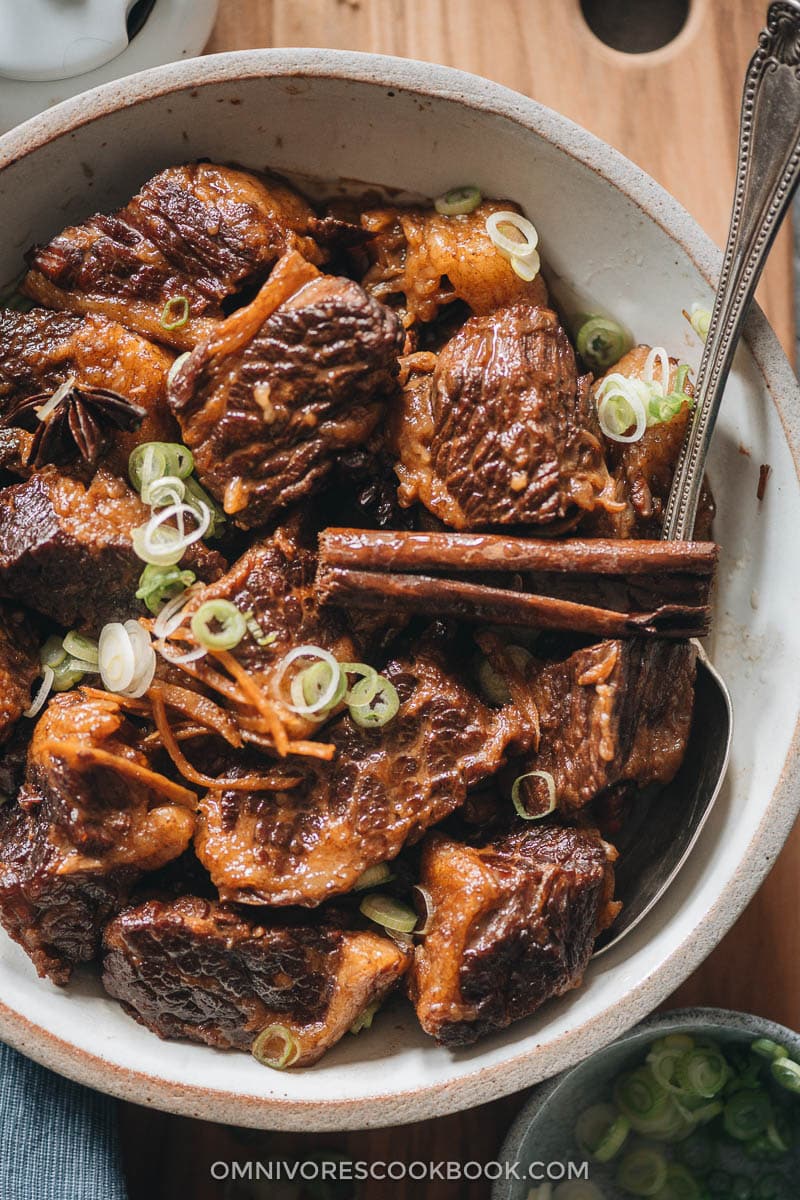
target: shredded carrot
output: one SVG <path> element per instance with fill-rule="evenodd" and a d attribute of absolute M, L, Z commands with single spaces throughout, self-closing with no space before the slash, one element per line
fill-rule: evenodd
<path fill-rule="evenodd" d="M 89 686 L 82 685 L 80 691 L 89 698 L 110 702 L 115 707 L 134 712 L 145 714 L 149 712 L 149 705 L 146 700 L 127 697 Z"/>
<path fill-rule="evenodd" d="M 46 745 L 50 752 L 66 759 L 68 763 L 82 769 L 92 765 L 107 766 L 121 775 L 130 777 L 143 785 L 156 791 L 171 801 L 192 809 L 196 809 L 197 797 L 195 793 L 136 761 L 114 753 L 76 741 L 55 741 Z"/>
<path fill-rule="evenodd" d="M 302 740 L 292 741 L 290 740 L 288 744 L 288 753 L 317 758 L 327 761 L 329 761 L 334 757 L 336 750 L 335 744 L 329 743 L 318 742 L 311 740 Z"/>
<path fill-rule="evenodd" d="M 235 778 L 209 776 L 195 769 L 184 756 L 169 724 L 162 688 L 152 687 L 149 693 L 152 702 L 153 716 L 164 746 L 179 772 L 193 783 L 209 788 L 218 789 L 255 791 L 270 790 L 285 790 L 295 786 L 302 781 L 299 776 L 258 775 Z"/>

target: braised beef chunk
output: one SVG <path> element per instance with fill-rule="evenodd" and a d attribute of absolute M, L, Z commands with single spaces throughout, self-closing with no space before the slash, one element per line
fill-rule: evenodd
<path fill-rule="evenodd" d="M 299 522 L 293 521 L 280 527 L 269 537 L 255 543 L 224 575 L 197 593 L 187 604 L 185 610 L 187 619 L 208 600 L 224 599 L 233 603 L 242 613 L 251 613 L 260 633 L 249 630 L 235 650 L 241 664 L 253 674 L 270 673 L 292 648 L 310 643 L 328 650 L 341 661 L 353 661 L 356 651 L 343 614 L 334 609 L 320 607 L 315 589 L 316 553 L 312 550 Z"/>
<path fill-rule="evenodd" d="M 25 466 L 32 435 L 11 425 L 15 407 L 26 397 L 52 392 L 72 376 L 78 386 L 111 390 L 143 409 L 146 415 L 134 432 L 117 432 L 102 461 L 115 473 L 126 476 L 128 457 L 134 446 L 145 441 L 177 441 L 179 431 L 166 403 L 166 380 L 173 355 L 116 323 L 98 315 L 83 317 L 37 309 L 24 313 L 0 309 L 0 465 L 18 474 L 29 474 Z"/>
<path fill-rule="evenodd" d="M 31 702 L 31 690 L 40 669 L 37 641 L 30 623 L 24 614 L 11 606 L 0 603 L 0 745 L 8 741 L 18 721 Z"/>
<path fill-rule="evenodd" d="M 14 802 L 7 802 L 0 810 L 0 922 L 8 935 L 26 951 L 39 975 L 63 986 L 69 982 L 74 966 L 91 961 L 97 956 L 103 927 L 109 918 L 124 905 L 138 873 L 132 868 L 60 875 L 61 855 L 49 842 L 47 824 Z"/>
<path fill-rule="evenodd" d="M 84 688 L 53 697 L 36 726 L 28 752 L 25 780 L 17 801 L 0 809 L 0 920 L 9 934 L 25 948 L 39 971 L 59 983 L 67 982 L 73 964 L 94 958 L 104 920 L 124 902 L 132 885 L 143 871 L 154 870 L 186 851 L 194 829 L 194 794 L 155 771 L 139 731 L 126 717 L 116 698 Z"/>
<path fill-rule="evenodd" d="M 281 254 L 294 247 L 314 263 L 325 258 L 310 235 L 317 218 L 304 200 L 287 186 L 241 171 L 206 162 L 168 168 L 150 179 L 129 203 L 112 215 L 96 214 L 81 225 L 65 229 L 47 245 L 33 249 L 29 257 L 30 270 L 22 290 L 46 307 L 80 313 L 98 312 L 149 338 L 185 349 L 210 334 L 223 317 L 223 302 L 246 285 L 262 281 Z M 164 318 L 164 305 L 172 299 L 177 304 Z M 188 301 L 188 319 L 183 322 L 184 308 L 178 298 Z"/>
<path fill-rule="evenodd" d="M 553 311 L 519 302 L 486 316 L 470 318 L 440 352 L 426 395 L 423 382 L 415 380 L 395 423 L 401 503 L 410 504 L 418 499 L 447 525 L 460 530 L 512 524 L 550 526 L 599 506 L 620 507 L 614 500 L 587 380 L 578 380 L 573 350 Z"/>
<path fill-rule="evenodd" d="M 364 443 L 380 419 L 383 399 L 392 391 L 400 336 L 397 318 L 350 279 L 321 275 L 296 255 L 285 257 L 251 305 L 233 314 L 215 339 L 200 346 L 174 378 L 169 397 L 202 481 L 241 528 L 253 528 L 293 502 L 310 495 L 329 471 L 338 453 Z"/>
<path fill-rule="evenodd" d="M 195 842 L 196 850 L 224 900 L 251 903 L 317 905 L 326 898 L 348 891 L 367 868 L 395 857 L 406 843 L 417 841 L 425 830 L 463 804 L 469 787 L 495 772 L 502 764 L 509 743 L 529 743 L 531 736 L 520 713 L 511 705 L 496 712 L 489 709 L 463 684 L 435 646 L 421 645 L 413 656 L 392 661 L 383 672 L 396 686 L 402 704 L 397 715 L 382 728 L 364 729 L 345 714 L 326 726 L 321 736 L 336 749 L 330 763 L 308 758 L 292 760 L 289 768 L 301 781 L 288 791 L 265 793 L 211 791 L 202 799 Z"/>
<path fill-rule="evenodd" d="M 431 894 L 427 935 L 417 948 L 408 987 L 423 1029 L 445 1045 L 465 1045 L 534 1012 L 543 1002 L 581 985 L 596 935 L 614 919 L 618 907 L 613 902 L 615 851 L 593 830 L 540 825 L 515 830 L 482 847 L 474 847 L 431 833 L 423 848 L 420 883 Z"/>
<path fill-rule="evenodd" d="M 474 314 L 486 314 L 520 299 L 536 305 L 547 303 L 547 290 L 540 274 L 531 282 L 525 281 L 514 271 L 508 259 L 497 251 L 486 230 L 486 220 L 493 212 L 517 208 L 508 202 L 484 201 L 472 213 L 453 217 L 442 216 L 431 209 L 386 207 L 366 210 L 361 217 L 362 225 L 372 235 L 365 247 L 372 263 L 363 280 L 366 289 L 380 299 L 399 298 L 406 325 L 434 320 L 441 308 L 456 301 L 464 302 Z"/>
<path fill-rule="evenodd" d="M 599 511 L 590 519 L 591 531 L 620 538 L 659 538 L 673 476 L 686 436 L 691 413 L 692 386 L 687 385 L 687 401 L 671 419 L 649 426 L 638 441 L 629 443 L 607 442 L 608 463 L 615 482 L 615 494 L 621 505 L 618 511 Z M 639 344 L 622 357 L 606 374 L 617 373 L 629 378 L 642 379 L 651 347 Z M 695 539 L 709 539 L 714 512 L 714 502 L 706 480 L 702 491 L 695 526 Z M 669 358 L 669 392 L 676 387 L 679 364 L 677 359 Z"/>
<path fill-rule="evenodd" d="M 376 933 L 307 924 L 271 924 L 264 913 L 246 916 L 220 904 L 185 895 L 169 904 L 152 901 L 123 912 L 108 925 L 104 937 L 103 985 L 134 1018 L 162 1037 L 187 1039 L 216 1047 L 250 1050 L 258 1034 L 274 1024 L 284 1027 L 295 1041 L 289 1065 L 306 1066 L 316 1061 L 347 1032 L 358 1016 L 371 1004 L 381 1001 L 406 971 L 410 957 L 391 940 Z"/>
<path fill-rule="evenodd" d="M 685 752 L 693 711 L 696 652 L 691 643 L 651 639 L 628 639 L 602 642 L 577 651 L 564 660 L 549 663 L 532 675 L 532 694 L 539 711 L 541 735 L 539 750 L 531 759 L 531 769 L 548 771 L 554 778 L 559 807 L 566 814 L 580 809 L 611 786 L 622 783 L 639 784 L 668 783 L 678 771 Z"/>
<path fill-rule="evenodd" d="M 128 619 L 140 609 L 135 597 L 143 562 L 133 552 L 131 530 L 147 521 L 150 512 L 120 478 L 101 468 L 88 485 L 49 466 L 31 477 L 0 492 L 0 596 L 18 600 L 66 627 L 75 626 L 96 634 L 105 622 Z M 186 555 L 182 565 L 191 566 L 201 578 L 215 579 L 226 565 L 220 556 L 197 543 Z"/>

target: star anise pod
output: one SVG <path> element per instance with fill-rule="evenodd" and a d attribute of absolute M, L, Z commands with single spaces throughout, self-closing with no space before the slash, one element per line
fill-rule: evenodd
<path fill-rule="evenodd" d="M 0 426 L 20 428 L 34 434 L 26 455 L 25 466 L 41 467 L 47 463 L 62 467 L 80 457 L 88 465 L 93 465 L 108 446 L 113 433 L 118 430 L 133 431 L 146 416 L 146 410 L 112 390 L 79 384 L 70 378 L 55 391 L 28 396 L 13 402 L 0 422 Z M 48 410 L 47 405 L 58 397 L 57 402 Z"/>

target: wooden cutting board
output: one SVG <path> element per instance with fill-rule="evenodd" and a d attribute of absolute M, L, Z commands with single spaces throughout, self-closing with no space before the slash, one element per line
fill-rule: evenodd
<path fill-rule="evenodd" d="M 724 242 L 733 183 L 741 82 L 766 14 L 766 0 L 692 0 L 688 21 L 672 43 L 644 55 L 623 54 L 600 43 L 584 22 L 579 0 L 223 0 L 209 51 L 275 46 L 319 46 L 380 52 L 434 61 L 482 74 L 527 94 L 577 121 L 636 161 L 679 199 L 718 243 Z M 123 1105 L 123 1142 L 132 1200 L 173 1200 L 177 1194 L 195 1200 L 222 1200 L 224 1185 L 210 1181 L 209 1165 L 216 1160 L 303 1156 L 327 1148 L 342 1149 L 358 1160 L 493 1160 L 513 1115 L 525 1099 L 522 1094 L 463 1114 L 397 1129 L 324 1136 L 255 1133 L 177 1118 Z M 800 1028 L 800 829 L 796 829 L 761 891 L 729 935 L 667 1005 L 708 1004 L 747 1010 Z M 795 352 L 790 235 L 784 229 L 768 266 L 758 295 L 788 353 Z M 421 1200 L 485 1200 L 488 1183 L 371 1183 L 360 1186 L 359 1200 Z M 640 0 L 631 7 L 644 14 L 672 0 Z M 608 11 L 616 0 L 603 0 Z"/>

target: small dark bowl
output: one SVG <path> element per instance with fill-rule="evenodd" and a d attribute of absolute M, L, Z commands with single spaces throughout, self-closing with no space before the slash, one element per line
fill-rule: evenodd
<path fill-rule="evenodd" d="M 749 1043 L 758 1038 L 766 1038 L 786 1046 L 792 1056 L 800 1061 L 800 1034 L 758 1016 L 718 1008 L 688 1008 L 652 1015 L 614 1042 L 577 1065 L 536 1088 L 509 1131 L 500 1152 L 500 1163 L 516 1164 L 520 1178 L 497 1179 L 493 1187 L 491 1200 L 526 1200 L 529 1190 L 545 1180 L 523 1178 L 531 1164 L 582 1163 L 585 1157 L 575 1145 L 573 1133 L 577 1117 L 586 1107 L 607 1100 L 609 1080 L 641 1061 L 644 1048 L 658 1038 L 674 1033 L 710 1035 L 724 1043 Z M 800 1176 L 800 1152 L 776 1164 L 778 1170 Z M 607 1200 L 616 1200 L 615 1196 L 604 1190 Z M 598 1187 L 604 1188 L 603 1182 L 597 1178 Z"/>

